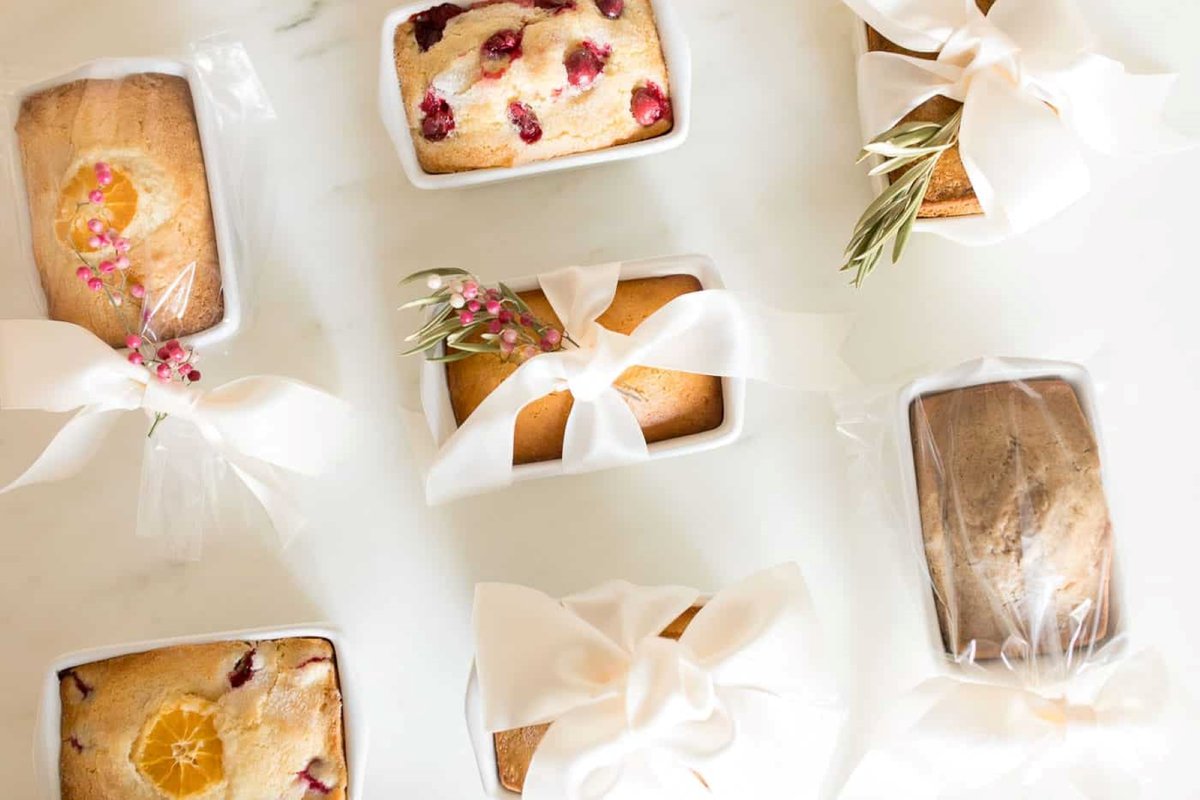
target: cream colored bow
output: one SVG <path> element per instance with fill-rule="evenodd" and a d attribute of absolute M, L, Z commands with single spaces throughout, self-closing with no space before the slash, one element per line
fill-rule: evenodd
<path fill-rule="evenodd" d="M 611 305 L 620 275 L 620 264 L 584 268 L 572 267 L 539 277 L 539 283 L 561 322 L 580 347 L 540 355 L 527 361 L 488 396 L 442 446 L 427 478 L 427 496 L 434 504 L 511 483 L 515 419 L 524 406 L 552 392 L 569 389 L 575 399 L 564 435 L 563 462 L 566 472 L 583 472 L 632 463 L 648 457 L 647 445 L 635 415 L 612 383 L 628 368 L 636 365 L 701 374 L 751 378 L 802 389 L 823 390 L 847 384 L 851 374 L 837 354 L 847 327 L 846 319 L 833 315 L 785 313 L 766 308 L 725 290 L 708 290 L 681 295 L 657 311 L 628 336 L 606 330 L 595 321 Z"/>
<path fill-rule="evenodd" d="M 1113 665 L 1098 666 L 1069 680 L 1067 684 L 1049 695 L 1016 686 L 992 685 L 948 678 L 931 679 L 903 698 L 889 716 L 841 794 L 842 800 L 888 797 L 954 798 L 965 797 L 1046 797 L 1096 800 L 1140 797 L 1140 781 L 1152 778 L 1171 748 L 1171 735 L 1163 721 L 1168 682 L 1164 664 L 1156 654 L 1147 652 Z"/>
<path fill-rule="evenodd" d="M 1112 155 L 1160 153 L 1193 144 L 1162 124 L 1162 111 L 1174 79 L 1174 75 L 1131 75 L 1119 62 L 1094 53 L 1092 36 L 1072 0 L 998 0 L 986 17 L 973 0 L 844 0 L 860 17 L 891 41 L 911 50 L 938 53 L 935 61 L 884 52 L 865 53 L 859 65 L 859 101 L 865 129 L 871 137 L 887 130 L 917 106 L 939 94 L 965 103 L 959 139 L 962 161 L 984 211 L 984 217 L 955 219 L 951 225 L 917 227 L 969 242 L 993 240 L 1028 229 L 1056 215 L 1088 191 L 1091 181 L 1081 146 Z"/>
<path fill-rule="evenodd" d="M 329 468 L 344 444 L 351 425 L 347 404 L 313 387 L 283 377 L 249 376 L 207 391 L 194 386 L 160 383 L 147 369 L 132 364 L 84 328 L 62 322 L 39 320 L 0 320 L 0 410 L 79 411 L 57 434 L 33 464 L 0 493 L 33 484 L 65 479 L 79 472 L 91 459 L 121 413 L 142 408 L 149 414 L 168 414 L 173 421 L 193 424 L 210 447 L 221 457 L 261 503 L 280 533 L 293 532 L 301 523 L 287 485 L 287 472 L 316 476 Z"/>
<path fill-rule="evenodd" d="M 486 728 L 495 732 L 552 721 L 528 768 L 523 795 L 528 800 L 591 800 L 611 796 L 691 798 L 811 797 L 820 783 L 842 718 L 821 657 L 817 630 L 798 566 L 787 565 L 763 572 L 729 588 L 707 601 L 677 642 L 657 635 L 701 598 L 697 591 L 678 587 L 643 588 L 616 581 L 559 602 L 527 587 L 487 583 L 477 586 L 474 613 L 477 669 Z"/>

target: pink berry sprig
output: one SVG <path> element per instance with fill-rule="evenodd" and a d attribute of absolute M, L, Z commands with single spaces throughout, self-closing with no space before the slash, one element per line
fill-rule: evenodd
<path fill-rule="evenodd" d="M 520 364 L 537 355 L 558 350 L 574 342 L 560 330 L 539 320 L 526 303 L 506 285 L 500 283 L 493 287 L 486 287 L 470 273 L 453 267 L 422 271 L 409 276 L 401 283 L 424 281 L 432 293 L 405 304 L 402 308 L 428 308 L 429 314 L 426 323 L 405 340 L 414 344 L 404 355 L 424 353 L 428 360 L 446 363 L 464 359 L 478 353 L 495 353 L 503 360 Z"/>
<path fill-rule="evenodd" d="M 150 309 L 145 303 L 147 292 L 145 286 L 129 279 L 131 242 L 120 231 L 105 224 L 100 213 L 105 201 L 104 189 L 113 183 L 111 165 L 101 161 L 94 164 L 96 184 L 88 193 L 88 202 L 79 204 L 76 220 L 85 213 L 90 217 L 85 224 L 91 235 L 87 244 L 95 252 L 96 263 L 92 263 L 79 252 L 74 252 L 80 263 L 75 275 L 93 292 L 104 292 L 126 330 L 125 345 L 130 351 L 127 357 L 131 364 L 144 367 L 159 381 L 165 383 L 176 382 L 188 385 L 199 382 L 203 376 L 195 366 L 198 359 L 195 349 L 184 346 L 176 338 L 160 344 L 154 338 L 149 326 Z M 137 320 L 136 328 L 128 323 L 128 314 L 121 312 L 129 298 L 143 303 L 143 309 Z M 148 435 L 152 435 L 167 415 L 157 413 Z"/>

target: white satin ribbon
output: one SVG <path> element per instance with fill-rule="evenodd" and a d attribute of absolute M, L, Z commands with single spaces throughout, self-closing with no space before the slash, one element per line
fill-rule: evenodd
<path fill-rule="evenodd" d="M 697 591 L 680 587 L 642 588 L 618 580 L 560 601 L 528 588 L 503 584 L 479 584 L 474 609 L 476 664 L 486 729 L 493 732 L 552 722 L 529 767 L 522 795 L 528 800 L 590 800 L 619 796 L 694 798 L 809 797 L 820 783 L 843 716 L 822 659 L 818 632 L 799 567 L 787 564 L 752 576 L 709 599 L 677 642 L 658 637 L 661 630 L 702 599 Z M 766 787 L 766 794 L 745 793 L 757 784 Z M 786 753 L 775 746 L 785 740 Z"/>
<path fill-rule="evenodd" d="M 286 472 L 310 476 L 327 471 L 345 442 L 350 426 L 349 410 L 344 402 L 313 387 L 284 377 L 251 376 L 208 390 L 176 383 L 161 383 L 143 367 L 136 366 L 84 328 L 63 322 L 40 320 L 0 320 L 0 410 L 79 411 L 57 434 L 36 461 L 19 477 L 0 490 L 0 494 L 28 485 L 65 479 L 79 472 L 90 461 L 121 412 L 143 409 L 152 417 L 156 412 L 170 415 L 170 421 L 194 424 L 212 450 L 224 460 L 261 503 L 279 532 L 293 532 L 300 523 L 287 485 Z"/>
<path fill-rule="evenodd" d="M 1093 39 L 1073 0 L 998 0 L 986 17 L 973 0 L 844 0 L 859 16 L 889 40 L 911 50 L 939 53 L 934 61 L 885 52 L 867 52 L 859 62 L 859 98 L 865 131 L 872 137 L 889 129 L 913 109 L 938 94 L 965 103 L 959 142 L 963 164 L 977 195 L 985 216 L 954 219 L 952 225 L 918 223 L 918 228 L 968 243 L 983 243 L 1028 230 L 1056 215 L 1089 191 L 1090 177 L 1082 146 L 1110 155 L 1157 154 L 1192 146 L 1193 142 L 1164 126 L 1161 115 L 1175 75 L 1130 75 L 1119 62 L 1092 52 Z"/>
<path fill-rule="evenodd" d="M 636 365 L 707 375 L 750 378 L 806 390 L 829 390 L 851 382 L 851 372 L 837 355 L 849 325 L 843 316 L 779 312 L 725 290 L 706 290 L 678 296 L 644 321 L 630 336 L 608 331 L 595 321 L 611 304 L 620 276 L 620 263 L 593 267 L 572 267 L 539 276 L 539 283 L 565 329 L 579 345 L 529 359 L 487 397 L 443 444 L 426 479 L 429 502 L 439 503 L 513 482 L 513 440 L 516 417 L 526 405 L 552 392 L 569 389 L 575 399 L 564 434 L 563 465 L 567 473 L 588 472 L 647 459 L 648 447 L 635 414 L 612 383 L 628 368 Z"/>
<path fill-rule="evenodd" d="M 842 800 L 888 797 L 939 798 L 981 797 L 1137 798 L 1139 781 L 1152 777 L 1172 747 L 1172 737 L 1164 721 L 1168 681 L 1165 667 L 1159 655 L 1146 651 L 1138 656 L 1080 673 L 1050 695 L 1015 686 L 985 684 L 943 677 L 926 681 L 901 700 L 889 714 L 868 751 L 841 792 Z"/>

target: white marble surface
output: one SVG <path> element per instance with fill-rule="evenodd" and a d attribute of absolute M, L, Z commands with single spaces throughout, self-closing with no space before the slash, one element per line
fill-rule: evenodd
<path fill-rule="evenodd" d="M 170 566 L 133 534 L 141 423 L 131 418 L 84 477 L 0 497 L 0 773 L 7 798 L 34 797 L 29 752 L 41 671 L 62 651 L 133 639 L 318 619 L 333 620 L 357 640 L 373 731 L 367 797 L 462 798 L 480 795 L 461 710 L 471 651 L 469 620 L 472 584 L 485 578 L 519 581 L 559 594 L 612 576 L 713 588 L 768 564 L 794 558 L 804 566 L 857 703 L 845 753 L 852 754 L 879 702 L 900 683 L 920 635 L 917 603 L 893 590 L 903 548 L 853 523 L 859 486 L 847 485 L 843 453 L 826 400 L 754 388 L 745 440 L 723 451 L 603 474 L 530 484 L 450 509 L 425 508 L 400 411 L 416 366 L 399 360 L 398 278 L 415 268 L 456 263 L 493 279 L 561 265 L 688 251 L 711 253 L 732 285 L 801 304 L 811 288 L 834 293 L 861 315 L 847 354 L 866 376 L 878 378 L 926 361 L 985 352 L 1036 355 L 1083 334 L 1102 345 L 1093 365 L 1100 381 L 1114 505 L 1132 614 L 1140 635 L 1158 643 L 1190 686 L 1200 680 L 1200 625 L 1196 588 L 1200 370 L 1194 199 L 1200 168 L 1195 155 L 1098 166 L 1095 192 L 1052 226 L 1002 246 L 974 252 L 928 237 L 914 242 L 903 268 L 884 269 L 860 293 L 841 288 L 837 257 L 869 189 L 853 160 L 857 130 L 847 12 L 832 0 L 677 0 L 696 55 L 695 131 L 684 149 L 652 159 L 468 191 L 421 193 L 408 186 L 374 109 L 378 25 L 391 6 L 386 0 L 107 0 L 0 0 L 0 61 L 7 75 L 47 76 L 94 56 L 169 54 L 199 36 L 223 30 L 246 42 L 280 117 L 261 161 L 273 198 L 274 238 L 256 269 L 257 312 L 241 339 L 207 364 L 208 381 L 256 371 L 284 372 L 336 389 L 371 413 L 375 442 L 321 489 L 325 507 L 316 532 L 281 554 L 261 535 L 263 519 L 213 536 L 200 564 Z M 1143 68 L 1167 67 L 1184 73 L 1171 113 L 1186 130 L 1200 132 L 1200 5 L 1172 0 L 1093 0 L 1086 8 L 1111 50 Z M 0 414 L 0 483 L 35 454 L 58 421 L 35 414 Z M 6 268 L 0 273 L 0 317 L 28 313 L 25 286 Z"/>

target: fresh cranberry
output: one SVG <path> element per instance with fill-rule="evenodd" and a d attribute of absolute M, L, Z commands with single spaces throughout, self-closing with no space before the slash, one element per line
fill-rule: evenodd
<path fill-rule="evenodd" d="M 419 108 L 426 114 L 422 121 L 422 132 L 425 138 L 430 141 L 443 141 L 455 128 L 455 121 L 453 111 L 446 100 L 437 96 L 433 89 L 430 89 Z"/>
<path fill-rule="evenodd" d="M 670 102 L 658 85 L 653 82 L 648 82 L 646 86 L 640 87 L 633 91 L 631 103 L 631 113 L 640 125 L 648 127 L 669 116 L 671 112 Z"/>
<path fill-rule="evenodd" d="M 482 70 L 485 77 L 496 78 L 502 76 L 512 62 L 522 56 L 522 46 L 523 31 L 507 29 L 497 32 L 487 39 L 481 47 Z"/>
<path fill-rule="evenodd" d="M 624 9 L 624 0 L 595 0 L 596 5 L 602 15 L 612 20 L 620 18 Z"/>
<path fill-rule="evenodd" d="M 254 674 L 254 658 L 256 651 L 252 649 L 241 656 L 234 666 L 233 670 L 229 673 L 228 678 L 232 688 L 239 688 L 251 680 Z"/>
<path fill-rule="evenodd" d="M 580 46 L 568 54 L 564 61 L 569 83 L 573 86 L 586 89 L 591 85 L 603 70 L 607 59 L 611 54 L 611 48 L 606 46 L 602 49 L 592 42 L 585 40 Z"/>
<path fill-rule="evenodd" d="M 449 20 L 463 13 L 465 9 L 452 3 L 444 3 L 412 16 L 410 20 L 414 26 L 414 36 L 422 52 L 426 51 L 442 40 L 445 28 Z"/>
<path fill-rule="evenodd" d="M 534 144 L 542 138 L 543 132 L 535 112 L 526 104 L 514 102 L 509 105 L 508 111 L 510 120 L 517 129 L 520 137 L 527 144 Z"/>

